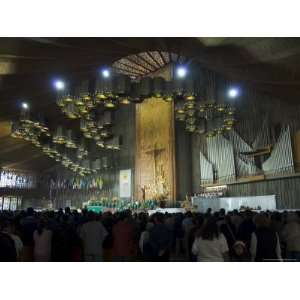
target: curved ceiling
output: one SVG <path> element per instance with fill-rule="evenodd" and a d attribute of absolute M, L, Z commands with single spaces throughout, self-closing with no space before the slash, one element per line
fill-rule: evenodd
<path fill-rule="evenodd" d="M 36 108 L 48 111 L 48 117 L 59 118 L 58 111 L 53 101 L 54 95 L 51 85 L 51 80 L 57 76 L 65 78 L 79 79 L 94 74 L 100 66 L 109 65 L 124 57 L 140 53 L 153 51 L 172 52 L 195 60 L 207 68 L 221 73 L 233 81 L 239 81 L 248 86 L 290 102 L 297 102 L 300 95 L 300 38 L 241 38 L 219 37 L 179 38 L 47 38 L 0 38 L 0 122 L 6 122 L 15 118 L 18 114 L 17 101 L 21 99 L 28 99 Z M 25 143 L 18 143 L 3 133 L 0 136 L 0 163 L 8 165 L 13 164 L 13 168 L 28 168 L 33 166 L 37 169 L 44 169 L 51 165 L 52 161 L 38 154 L 32 146 Z M 0 123 L 3 128 L 7 123 Z"/>

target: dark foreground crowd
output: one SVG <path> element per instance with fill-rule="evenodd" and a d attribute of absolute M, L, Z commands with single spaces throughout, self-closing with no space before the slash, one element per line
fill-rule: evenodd
<path fill-rule="evenodd" d="M 226 213 L 222 208 L 219 212 L 212 213 L 210 209 L 205 213 L 184 213 L 168 214 L 156 213 L 150 216 L 146 213 L 133 213 L 129 210 L 113 214 L 109 212 L 98 214 L 84 210 L 80 213 L 68 209 L 56 211 L 35 212 L 31 207 L 24 211 L 11 212 L 5 211 L 0 213 L 0 261 L 146 261 L 232 261 L 236 262 L 251 261 L 300 261 L 300 212 L 270 212 L 234 211 Z"/>

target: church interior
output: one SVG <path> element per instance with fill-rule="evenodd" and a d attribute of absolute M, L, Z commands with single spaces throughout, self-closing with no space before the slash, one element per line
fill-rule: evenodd
<path fill-rule="evenodd" d="M 300 261 L 300 104 L 300 38 L 248 37 L 152 37 L 110 38 L 25 37 L 0 39 L 0 261 L 139 262 L 233 262 Z"/>
<path fill-rule="evenodd" d="M 0 38 L 0 165 L 1 169 L 0 192 L 0 210 L 33 207 L 37 209 L 81 208 L 120 210 L 125 208 L 145 210 L 160 208 L 185 208 L 198 209 L 211 205 L 239 208 L 243 203 L 252 208 L 265 204 L 255 196 L 268 196 L 266 207 L 272 209 L 299 209 L 300 121 L 298 98 L 300 94 L 299 85 L 300 42 L 298 38 L 205 38 Z M 231 200 L 223 203 L 219 198 L 227 198 Z"/>

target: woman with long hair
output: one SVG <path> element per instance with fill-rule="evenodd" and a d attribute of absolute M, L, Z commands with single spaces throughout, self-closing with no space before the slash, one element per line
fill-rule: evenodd
<path fill-rule="evenodd" d="M 207 219 L 197 238 L 195 240 L 192 247 L 192 253 L 197 256 L 197 261 L 208 262 L 219 262 L 228 261 L 228 250 L 229 252 L 228 245 L 226 239 L 222 233 L 220 233 L 219 228 L 217 224 L 217 218 L 213 217 L 209 217 L 211 218 Z"/>

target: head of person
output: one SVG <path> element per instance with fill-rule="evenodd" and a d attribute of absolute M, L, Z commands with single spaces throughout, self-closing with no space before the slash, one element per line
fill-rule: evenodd
<path fill-rule="evenodd" d="M 219 213 L 220 217 L 224 217 L 226 212 L 224 208 L 221 208 L 219 211 Z"/>
<path fill-rule="evenodd" d="M 233 215 L 235 215 L 235 216 L 239 215 L 239 213 L 237 209 L 234 209 L 233 211 Z"/>
<path fill-rule="evenodd" d="M 251 210 L 246 210 L 244 213 L 244 215 L 247 220 L 251 220 L 253 216 L 253 214 Z"/>
<path fill-rule="evenodd" d="M 160 224 L 164 223 L 164 215 L 161 213 L 157 213 L 155 214 L 153 219 L 155 224 Z"/>
<path fill-rule="evenodd" d="M 270 221 L 268 217 L 264 214 L 259 214 L 255 215 L 253 219 L 254 223 L 257 228 L 268 228 L 270 224 Z"/>
<path fill-rule="evenodd" d="M 191 212 L 192 211 L 188 211 L 187 213 L 186 211 L 185 217 L 187 218 L 191 218 L 193 216 Z"/>
<path fill-rule="evenodd" d="M 1 216 L 0 221 L 0 231 L 11 233 L 12 231 L 12 224 L 11 220 L 7 217 L 5 216 Z"/>
<path fill-rule="evenodd" d="M 202 226 L 203 226 L 205 219 L 203 215 L 201 214 L 200 214 L 196 216 L 197 221 L 196 222 L 197 226 L 201 227 Z"/>
<path fill-rule="evenodd" d="M 27 208 L 27 212 L 26 210 L 27 216 L 33 216 L 34 214 L 34 209 L 31 207 Z"/>
<path fill-rule="evenodd" d="M 208 218 L 204 225 L 202 229 L 201 234 L 202 239 L 208 240 L 212 240 L 219 237 L 219 229 L 217 223 L 217 218 L 213 216 L 213 217 Z"/>
<path fill-rule="evenodd" d="M 96 221 L 97 220 L 97 216 L 95 212 L 91 211 L 89 211 L 88 214 L 88 220 L 91 221 Z"/>
<path fill-rule="evenodd" d="M 233 250 L 235 255 L 238 256 L 243 256 L 246 252 L 246 246 L 244 242 L 240 241 L 236 241 L 233 246 Z"/>
<path fill-rule="evenodd" d="M 218 212 L 214 212 L 213 217 L 217 219 L 220 217 L 220 213 Z"/>
<path fill-rule="evenodd" d="M 65 214 L 70 214 L 71 212 L 71 211 L 70 207 L 65 207 Z"/>
<path fill-rule="evenodd" d="M 280 213 L 278 212 L 274 212 L 276 213 L 272 213 L 271 216 L 271 220 L 275 222 L 281 222 L 282 221 L 282 217 Z"/>

